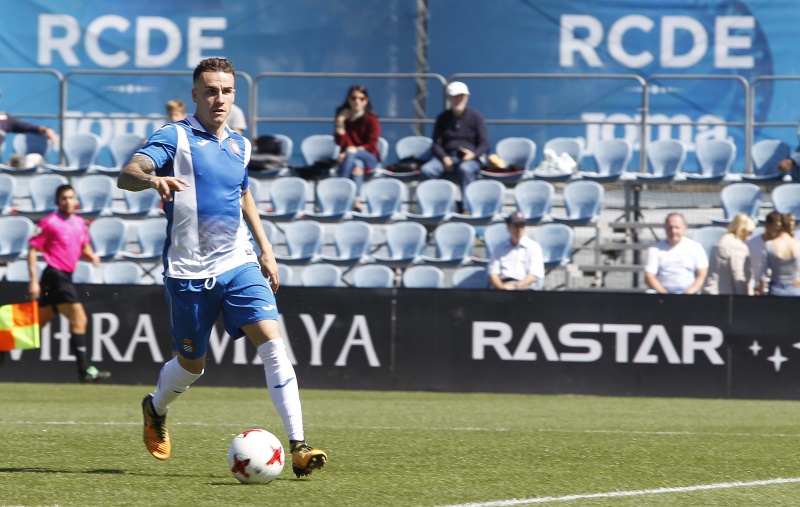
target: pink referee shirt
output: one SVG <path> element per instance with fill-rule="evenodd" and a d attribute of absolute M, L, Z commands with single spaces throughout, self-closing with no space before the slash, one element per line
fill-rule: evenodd
<path fill-rule="evenodd" d="M 28 241 L 30 245 L 43 253 L 44 259 L 48 265 L 58 270 L 71 273 L 75 270 L 83 248 L 90 240 L 85 219 L 77 214 L 68 218 L 57 211 L 43 218 L 38 224 L 38 233 Z"/>

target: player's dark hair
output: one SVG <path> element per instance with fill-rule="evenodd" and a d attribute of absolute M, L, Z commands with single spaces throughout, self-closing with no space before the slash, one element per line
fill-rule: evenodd
<path fill-rule="evenodd" d="M 73 190 L 74 192 L 74 189 L 71 185 L 67 184 L 63 184 L 59 186 L 58 186 L 55 192 L 55 196 L 54 199 L 57 204 L 59 198 L 62 193 L 68 190 Z"/>
<path fill-rule="evenodd" d="M 207 72 L 221 72 L 230 74 L 235 76 L 235 71 L 234 64 L 229 60 L 222 58 L 208 58 L 199 62 L 193 73 L 193 83 L 196 82 L 201 74 Z"/>

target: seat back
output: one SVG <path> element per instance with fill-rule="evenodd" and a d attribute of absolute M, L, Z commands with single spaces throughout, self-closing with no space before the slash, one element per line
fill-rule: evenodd
<path fill-rule="evenodd" d="M 9 262 L 7 265 L 4 277 L 7 282 L 29 282 L 30 278 L 27 259 L 20 259 Z M 44 262 L 38 262 L 36 267 L 37 273 L 37 279 L 39 278 L 45 266 Z"/>
<path fill-rule="evenodd" d="M 332 215 L 340 215 L 352 210 L 356 195 L 356 185 L 352 179 L 341 177 L 331 177 L 320 181 L 316 187 L 316 199 L 321 213 Z"/>
<path fill-rule="evenodd" d="M 379 156 L 380 161 L 384 163 L 387 159 L 389 152 L 389 141 L 382 137 L 379 137 L 377 143 L 377 149 Z"/>
<path fill-rule="evenodd" d="M 95 164 L 100 152 L 101 146 L 101 140 L 96 134 L 90 133 L 76 133 L 64 137 L 63 142 L 63 149 L 66 159 L 68 167 L 87 167 Z"/>
<path fill-rule="evenodd" d="M 706 253 L 707 257 L 710 257 L 712 248 L 717 245 L 720 239 L 727 231 L 726 227 L 712 225 L 698 228 L 692 233 L 692 239 L 693 239 L 702 245 Z"/>
<path fill-rule="evenodd" d="M 497 180 L 482 179 L 473 181 L 466 187 L 464 199 L 466 207 L 472 216 L 479 216 L 483 217 L 496 215 L 501 213 L 505 194 L 505 186 Z"/>
<path fill-rule="evenodd" d="M 365 199 L 371 214 L 378 215 L 389 215 L 395 212 L 400 212 L 403 204 L 404 187 L 403 183 L 395 179 L 385 178 L 379 178 L 371 181 L 365 185 L 364 191 Z"/>
<path fill-rule="evenodd" d="M 773 206 L 776 210 L 783 214 L 787 213 L 791 213 L 800 218 L 800 183 L 784 183 L 774 188 L 771 195 Z"/>
<path fill-rule="evenodd" d="M 128 261 L 119 261 L 104 264 L 102 271 L 102 279 L 104 284 L 141 284 L 144 271 L 140 265 L 134 262 Z"/>
<path fill-rule="evenodd" d="M 609 139 L 602 139 L 595 145 L 594 152 L 595 161 L 598 173 L 604 175 L 612 175 L 621 174 L 627 169 L 632 157 L 632 145 L 627 139 L 621 138 L 613 138 Z"/>
<path fill-rule="evenodd" d="M 124 220 L 116 217 L 100 217 L 93 221 L 89 226 L 89 234 L 94 252 L 102 259 L 110 259 L 115 257 L 124 250 L 126 241 L 126 224 Z"/>
<path fill-rule="evenodd" d="M 166 233 L 167 219 L 163 217 L 155 217 L 153 218 L 148 218 L 139 222 L 137 233 L 137 240 L 141 253 L 150 256 L 163 255 L 165 245 L 167 237 Z"/>
<path fill-rule="evenodd" d="M 358 266 L 353 271 L 353 285 L 358 288 L 390 288 L 394 285 L 395 271 L 385 265 L 377 264 L 367 264 Z"/>
<path fill-rule="evenodd" d="M 7 208 L 11 208 L 14 200 L 16 188 L 16 181 L 15 177 L 7 174 L 0 173 L 0 213 L 4 212 Z"/>
<path fill-rule="evenodd" d="M 418 265 L 409 267 L 405 270 L 402 276 L 402 286 L 408 288 L 442 288 L 444 285 L 444 274 L 443 270 L 435 266 Z"/>
<path fill-rule="evenodd" d="M 281 149 L 280 154 L 284 156 L 288 159 L 291 158 L 293 151 L 293 140 L 289 136 L 282 134 L 271 134 L 281 142 Z"/>
<path fill-rule="evenodd" d="M 145 213 L 150 210 L 159 209 L 161 199 L 158 193 L 155 189 L 148 189 L 135 192 L 124 190 L 122 192 L 123 198 L 126 204 L 127 211 L 131 213 Z"/>
<path fill-rule="evenodd" d="M 420 214 L 427 216 L 442 215 L 453 210 L 455 203 L 457 192 L 457 188 L 455 184 L 450 181 L 443 179 L 434 179 L 421 182 L 416 189 L 416 199 L 420 210 Z"/>
<path fill-rule="evenodd" d="M 92 174 L 80 177 L 75 188 L 80 205 L 80 211 L 98 211 L 111 208 L 116 184 L 114 179 L 105 175 Z"/>
<path fill-rule="evenodd" d="M 135 134 L 130 133 L 126 133 L 113 136 L 108 145 L 112 160 L 113 165 L 120 168 L 125 166 L 131 159 L 134 154 L 143 146 L 143 138 Z"/>
<path fill-rule="evenodd" d="M 427 232 L 424 226 L 415 222 L 396 222 L 387 227 L 386 232 L 386 242 L 390 257 L 395 259 L 412 258 L 421 254 L 425 248 Z"/>
<path fill-rule="evenodd" d="M 563 190 L 564 201 L 567 212 L 568 218 L 594 219 L 599 216 L 601 210 L 604 192 L 602 185 L 593 181 L 583 180 L 580 180 L 569 183 Z"/>
<path fill-rule="evenodd" d="M 323 239 L 323 229 L 322 225 L 314 221 L 299 221 L 289 223 L 284 231 L 288 252 L 291 257 L 312 257 L 320 253 Z"/>
<path fill-rule="evenodd" d="M 680 140 L 674 139 L 662 139 L 651 142 L 647 147 L 647 156 L 650 166 L 650 170 L 653 175 L 662 176 L 669 176 L 674 175 L 681 171 L 685 162 L 686 156 L 686 147 Z"/>
<path fill-rule="evenodd" d="M 32 177 L 29 181 L 29 192 L 33 210 L 39 212 L 53 211 L 58 208 L 55 199 L 55 193 L 58 187 L 68 183 L 67 179 L 63 176 L 55 174 L 40 174 Z"/>
<path fill-rule="evenodd" d="M 432 151 L 433 140 L 429 137 L 423 136 L 407 136 L 398 140 L 395 146 L 395 150 L 398 160 L 412 157 L 424 161 L 430 160 L 433 156 Z"/>
<path fill-rule="evenodd" d="M 270 197 L 274 214 L 289 214 L 301 211 L 305 208 L 306 196 L 308 189 L 307 182 L 301 178 L 292 176 L 287 176 L 274 179 L 269 187 Z"/>
<path fill-rule="evenodd" d="M 789 158 L 791 151 L 790 146 L 781 140 L 773 139 L 767 139 L 753 143 L 751 150 L 751 156 L 753 164 L 753 174 L 759 176 L 779 175 L 778 163 L 784 159 Z"/>
<path fill-rule="evenodd" d="M 583 157 L 583 145 L 582 141 L 576 138 L 564 137 L 557 137 L 546 141 L 544 146 L 544 150 L 553 150 L 558 157 L 563 153 L 567 153 L 579 166 Z"/>
<path fill-rule="evenodd" d="M 723 188 L 720 194 L 725 218 L 732 219 L 738 213 L 744 213 L 757 220 L 760 211 L 761 201 L 761 190 L 757 185 L 750 183 L 734 183 Z"/>
<path fill-rule="evenodd" d="M 9 257 L 19 255 L 28 250 L 28 239 L 35 233 L 35 226 L 33 222 L 26 217 L 18 216 L 4 216 L 0 218 L 0 255 Z"/>
<path fill-rule="evenodd" d="M 471 256 L 475 242 L 476 233 L 475 229 L 472 225 L 465 223 L 449 222 L 439 225 L 434 232 L 434 242 L 437 258 L 443 260 L 450 260 L 465 259 Z"/>
<path fill-rule="evenodd" d="M 516 208 L 528 219 L 532 218 L 537 219 L 550 214 L 555 190 L 552 184 L 546 181 L 538 180 L 526 180 L 516 185 L 514 189 L 514 193 Z"/>
<path fill-rule="evenodd" d="M 14 135 L 14 138 L 12 143 L 14 154 L 20 155 L 35 154 L 41 154 L 46 160 L 49 153 L 49 146 L 47 137 L 41 134 L 28 132 L 30 133 L 18 133 Z"/>
<path fill-rule="evenodd" d="M 731 140 L 709 139 L 710 140 L 697 141 L 695 150 L 700 172 L 703 176 L 722 176 L 729 173 L 733 165 L 736 155 L 736 146 Z"/>
<path fill-rule="evenodd" d="M 507 137 L 497 142 L 495 149 L 495 153 L 508 165 L 516 165 L 526 170 L 530 169 L 536 155 L 537 144 L 530 139 L 522 137 Z"/>
<path fill-rule="evenodd" d="M 306 266 L 301 274 L 302 286 L 332 287 L 341 287 L 343 274 L 341 269 L 333 264 L 323 263 L 319 263 Z"/>
<path fill-rule="evenodd" d="M 318 161 L 329 159 L 336 160 L 339 154 L 339 147 L 336 143 L 332 135 L 322 134 L 318 135 L 311 135 L 303 139 L 301 143 L 301 152 L 307 165 L 311 165 Z"/>
<path fill-rule="evenodd" d="M 77 264 L 72 276 L 73 283 L 80 284 L 91 284 L 96 283 L 96 267 L 91 263 L 86 261 L 80 260 Z"/>
<path fill-rule="evenodd" d="M 541 246 L 543 255 L 544 264 L 547 266 L 553 266 L 564 265 L 568 263 L 572 256 L 574 234 L 572 228 L 562 224 L 554 224 L 545 224 L 537 228 L 534 233 L 534 240 Z"/>
<path fill-rule="evenodd" d="M 483 267 L 473 266 L 464 266 L 454 270 L 452 277 L 452 284 L 453 288 L 462 289 L 485 289 L 489 288 L 489 277 L 487 269 Z"/>
<path fill-rule="evenodd" d="M 491 258 L 492 251 L 496 246 L 510 237 L 510 234 L 508 230 L 508 225 L 505 223 L 495 223 L 485 228 L 483 233 L 484 245 L 487 258 Z"/>
<path fill-rule="evenodd" d="M 367 222 L 349 221 L 336 225 L 333 237 L 337 255 L 342 258 L 357 259 L 367 255 L 370 249 L 372 233 L 372 227 Z"/>
<path fill-rule="evenodd" d="M 291 267 L 287 265 L 282 263 L 278 263 L 278 273 L 280 285 L 285 286 L 291 286 L 295 283 L 293 281 L 294 275 L 293 271 Z"/>

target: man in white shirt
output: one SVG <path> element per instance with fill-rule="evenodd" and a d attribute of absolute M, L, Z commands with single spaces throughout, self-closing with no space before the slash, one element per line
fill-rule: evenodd
<path fill-rule="evenodd" d="M 227 122 L 228 127 L 241 135 L 244 135 L 244 132 L 247 128 L 246 118 L 243 110 L 237 105 L 233 104 L 231 107 L 230 113 Z"/>
<path fill-rule="evenodd" d="M 507 223 L 510 237 L 496 246 L 492 252 L 488 268 L 491 287 L 502 290 L 517 290 L 534 289 L 536 282 L 544 278 L 544 267 L 542 250 L 539 244 L 526 235 L 525 218 L 521 212 L 517 211 L 508 216 Z"/>
<path fill-rule="evenodd" d="M 658 242 L 648 249 L 647 260 L 645 268 L 645 281 L 650 288 L 661 294 L 697 294 L 702 287 L 706 277 L 709 263 L 704 248 L 697 242 L 685 236 L 687 225 L 683 215 L 679 213 L 672 213 L 667 216 L 665 223 L 666 239 Z"/>

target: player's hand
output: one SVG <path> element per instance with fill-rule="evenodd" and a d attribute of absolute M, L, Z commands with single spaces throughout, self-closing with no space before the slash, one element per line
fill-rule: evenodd
<path fill-rule="evenodd" d="M 163 177 L 154 176 L 150 181 L 151 186 L 157 190 L 162 200 L 166 202 L 173 200 L 172 195 L 172 191 L 180 192 L 189 185 L 187 181 L 181 178 L 169 176 Z"/>
<path fill-rule="evenodd" d="M 40 295 L 40 285 L 38 280 L 31 280 L 29 283 L 28 294 L 31 300 L 37 300 Z"/>
<path fill-rule="evenodd" d="M 274 256 L 269 256 L 263 255 L 258 259 L 263 276 L 267 279 L 271 289 L 272 289 L 273 293 L 277 293 L 280 283 L 277 263 Z"/>

